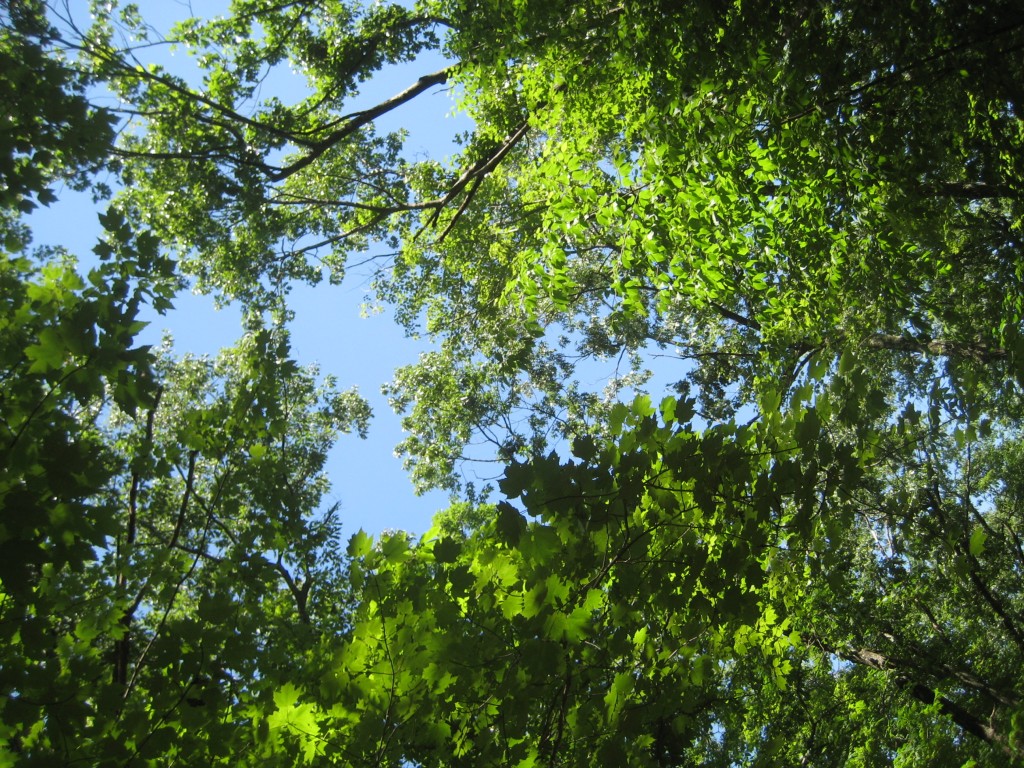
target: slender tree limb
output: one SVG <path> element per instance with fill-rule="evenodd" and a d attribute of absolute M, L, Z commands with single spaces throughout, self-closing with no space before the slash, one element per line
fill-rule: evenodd
<path fill-rule="evenodd" d="M 983 342 L 967 343 L 941 339 L 921 340 L 910 336 L 878 333 L 868 337 L 862 342 L 864 346 L 874 349 L 901 351 L 939 356 L 964 357 L 972 359 L 978 362 L 987 363 L 1005 359 L 1009 356 L 1005 349 L 987 344 Z"/>
<path fill-rule="evenodd" d="M 966 732 L 998 748 L 1008 755 L 1014 754 L 1007 743 L 1006 736 L 997 731 L 991 724 L 985 722 L 962 706 L 928 686 L 912 680 L 906 670 L 906 665 L 882 653 L 867 648 L 848 649 L 841 651 L 823 646 L 826 650 L 848 661 L 885 672 L 895 672 L 895 680 L 917 700 L 928 705 L 938 702 L 940 712 L 948 716 Z"/>
<path fill-rule="evenodd" d="M 119 570 L 116 582 L 119 594 L 127 586 L 127 571 L 137 535 L 138 515 L 138 497 L 141 489 L 142 479 L 138 469 L 133 469 L 131 477 L 128 505 L 128 518 L 122 550 L 120 541 L 118 547 L 118 562 Z M 141 601 L 144 590 L 140 590 L 134 601 L 122 615 L 120 622 L 123 629 L 123 636 L 115 642 L 113 678 L 117 684 L 127 685 L 131 643 L 131 627 L 135 613 Z M 163 394 L 163 386 L 157 389 L 154 401 L 147 415 L 144 437 L 140 452 L 144 455 L 151 454 L 156 412 Z"/>
<path fill-rule="evenodd" d="M 470 183 L 475 181 L 475 185 L 467 197 L 471 198 L 483 177 L 490 173 L 527 133 L 529 126 L 528 118 L 522 121 L 515 131 L 508 135 L 493 153 L 477 161 L 462 173 L 442 199 L 438 201 L 434 212 L 428 220 L 425 228 L 432 227 L 438 220 L 441 210 L 454 200 Z M 440 237 L 439 242 L 447 235 L 468 204 L 468 199 L 457 212 Z"/>
<path fill-rule="evenodd" d="M 968 578 L 975 590 L 1000 620 L 1007 632 L 1020 650 L 1024 653 L 1024 633 L 1001 600 L 990 589 L 981 575 L 981 567 L 976 556 L 971 553 L 967 541 L 963 540 L 956 543 L 956 548 L 967 561 L 967 570 Z M 945 530 L 953 530 L 943 507 L 942 500 L 937 488 L 931 488 L 928 493 L 930 502 L 929 507 L 939 518 Z"/>
<path fill-rule="evenodd" d="M 268 178 L 273 182 L 281 181 L 309 166 L 327 151 L 371 122 L 414 98 L 431 87 L 445 83 L 453 68 L 449 66 L 430 74 L 422 76 L 410 87 L 370 109 L 351 114 L 343 125 L 318 142 L 306 145 L 311 149 L 306 155 L 275 173 L 268 174 Z"/>
<path fill-rule="evenodd" d="M 311 624 L 307 608 L 308 595 L 313 581 L 308 575 L 300 585 L 283 563 L 283 556 L 279 555 L 273 565 L 282 577 L 295 601 L 298 614 L 301 621 L 307 625 Z"/>
<path fill-rule="evenodd" d="M 948 181 L 929 184 L 924 187 L 925 194 L 967 200 L 977 200 L 999 198 L 1015 196 L 1013 190 L 1006 184 L 979 182 L 952 182 Z"/>

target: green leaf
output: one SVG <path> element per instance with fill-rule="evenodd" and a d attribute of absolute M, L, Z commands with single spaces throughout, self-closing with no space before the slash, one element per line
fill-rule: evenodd
<path fill-rule="evenodd" d="M 58 331 L 47 327 L 39 333 L 39 342 L 26 348 L 25 355 L 32 363 L 28 369 L 30 373 L 44 373 L 48 371 L 61 368 L 65 361 L 67 350 Z"/>
<path fill-rule="evenodd" d="M 976 525 L 971 534 L 969 541 L 969 551 L 971 555 L 976 557 L 982 555 L 985 550 L 985 545 L 989 535 L 981 525 Z"/>
<path fill-rule="evenodd" d="M 433 546 L 433 553 L 436 561 L 440 563 L 449 563 L 456 562 L 461 552 L 462 546 L 456 539 L 449 537 L 443 537 L 435 542 Z"/>
<path fill-rule="evenodd" d="M 796 427 L 795 434 L 797 444 L 806 451 L 811 452 L 814 448 L 819 436 L 820 430 L 820 420 L 815 409 L 809 407 Z"/>
<path fill-rule="evenodd" d="M 572 454 L 584 461 L 590 461 L 597 453 L 597 446 L 593 438 L 587 434 L 574 439 L 572 446 Z"/>
<path fill-rule="evenodd" d="M 405 533 L 397 533 L 389 535 L 385 535 L 381 537 L 379 544 L 382 554 L 387 561 L 393 563 L 405 562 L 411 555 L 409 541 Z"/>
<path fill-rule="evenodd" d="M 350 537 L 346 551 L 350 557 L 363 557 L 369 554 L 372 550 L 374 541 L 375 540 L 361 529 Z"/>
<path fill-rule="evenodd" d="M 499 487 L 502 493 L 507 497 L 511 499 L 518 498 L 529 486 L 533 478 L 533 469 L 527 464 L 522 464 L 514 461 L 507 466 L 503 477 L 499 482 Z"/>
<path fill-rule="evenodd" d="M 624 708 L 627 700 L 634 690 L 635 684 L 634 672 L 630 671 L 624 671 L 616 674 L 608 691 L 603 698 L 607 708 L 609 720 L 615 721 Z"/>
<path fill-rule="evenodd" d="M 500 502 L 497 506 L 498 516 L 496 522 L 496 531 L 501 541 L 509 547 L 516 547 L 527 527 L 526 519 L 516 508 L 506 502 Z"/>

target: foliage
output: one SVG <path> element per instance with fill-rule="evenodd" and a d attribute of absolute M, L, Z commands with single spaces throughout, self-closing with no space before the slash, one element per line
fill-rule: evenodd
<path fill-rule="evenodd" d="M 223 18 L 183 20 L 170 37 L 195 58 L 196 72 L 181 75 L 139 58 L 161 39 L 134 7 L 96 4 L 92 27 L 49 29 L 34 4 L 4 27 L 3 56 L 46 62 L 5 144 L 9 221 L 58 178 L 108 163 L 125 184 L 106 220 L 105 262 L 83 282 L 68 263 L 23 257 L 25 230 L 10 222 L 4 281 L 5 451 L 1 626 L 7 639 L 3 724 L 9 761 L 368 765 L 1003 765 L 1022 761 L 1024 616 L 1021 484 L 1022 102 L 1024 26 L 1014 3 L 704 3 L 426 0 L 414 6 L 236 0 Z M 403 446 L 415 483 L 462 495 L 424 536 L 353 534 L 342 555 L 334 513 L 319 515 L 325 454 L 338 430 L 366 428 L 367 405 L 289 360 L 287 290 L 294 281 L 342 280 L 350 253 L 378 259 L 377 292 L 411 333 L 428 333 L 437 346 L 387 387 L 411 434 Z M 246 308 L 247 336 L 214 362 L 131 349 L 140 301 L 165 306 L 181 276 Z M 450 162 L 409 160 L 400 133 L 377 135 L 373 122 L 446 83 L 476 125 Z M 453 62 L 371 108 L 349 105 L 375 71 L 438 48 Z M 83 85 L 99 78 L 122 100 L 120 139 L 111 147 L 110 115 L 89 110 Z M 292 104 L 259 89 L 271 74 L 290 67 L 304 79 Z M 459 473 L 467 457 L 505 466 L 479 488 Z M 604 393 L 583 385 L 602 360 L 616 369 Z M 677 382 L 649 397 L 651 369 Z"/>
<path fill-rule="evenodd" d="M 236 755 L 259 754 L 255 723 L 265 709 L 273 712 L 281 674 L 293 675 L 317 638 L 344 633 L 348 603 L 336 510 L 320 507 L 328 486 L 321 469 L 337 432 L 366 429 L 370 409 L 355 392 L 341 392 L 289 358 L 287 330 L 251 317 L 249 334 L 215 361 L 171 358 L 169 348 L 158 352 L 134 344 L 144 303 L 166 312 L 181 281 L 152 233 L 130 226 L 118 205 L 99 216 L 107 233 L 94 249 L 98 262 L 82 273 L 70 255 L 50 249 L 29 250 L 29 232 L 17 215 L 55 199 L 51 187 L 62 179 L 87 184 L 90 168 L 110 162 L 112 117 L 91 110 L 75 70 L 62 65 L 50 31 L 24 7 L 1 39 L 3 56 L 44 62 L 35 81 L 17 67 L 4 69 L 25 95 L 24 110 L 10 113 L 4 150 L 6 236 L 0 274 L 0 368 L 3 384 L 0 412 L 0 665 L 0 765 L 163 764 L 180 760 L 234 764 Z"/>

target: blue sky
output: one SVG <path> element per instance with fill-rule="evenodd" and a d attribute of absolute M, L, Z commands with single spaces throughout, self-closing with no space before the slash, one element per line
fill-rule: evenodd
<path fill-rule="evenodd" d="M 317 363 L 322 375 L 335 375 L 340 390 L 357 387 L 375 412 L 366 441 L 352 435 L 341 435 L 326 467 L 333 486 L 328 502 L 340 501 L 346 533 L 361 528 L 374 535 L 386 529 L 403 529 L 417 534 L 428 530 L 432 514 L 448 506 L 447 493 L 433 492 L 417 498 L 399 459 L 393 455 L 394 448 L 404 437 L 399 420 L 379 391 L 397 367 L 415 362 L 419 354 L 430 347 L 426 339 L 408 339 L 385 307 L 381 313 L 363 317 L 362 308 L 372 298 L 369 291 L 373 265 L 349 269 L 343 285 L 294 286 L 290 299 L 296 315 L 292 325 L 293 355 L 300 364 Z M 409 159 L 446 158 L 457 150 L 453 137 L 472 128 L 469 118 L 455 113 L 455 104 L 446 89 L 436 87 L 377 122 L 378 132 L 409 129 L 404 152 Z M 176 354 L 212 354 L 236 341 L 241 331 L 238 311 L 231 307 L 216 311 L 211 298 L 184 293 L 176 299 L 175 309 L 164 318 L 151 314 L 152 325 L 143 333 L 143 343 L 158 344 L 165 331 L 173 334 Z M 86 261 L 100 231 L 96 208 L 86 195 L 57 190 L 59 201 L 31 217 L 37 244 L 62 245 Z M 447 63 L 439 53 L 423 53 L 416 61 L 388 68 L 377 75 L 349 107 L 353 111 L 371 106 L 405 89 L 420 76 L 438 70 Z M 686 367 L 669 352 L 662 359 L 647 358 L 656 375 L 647 387 L 656 403 L 685 372 Z M 161 31 L 189 13 L 187 2 L 146 0 L 139 4 L 143 17 Z M 268 79 L 262 97 L 277 96 L 287 103 L 298 101 L 303 95 L 303 80 L 285 71 Z M 184 50 L 171 54 L 166 47 L 145 48 L 146 61 L 158 61 L 170 71 L 186 76 L 196 70 Z M 615 373 L 616 359 L 604 363 L 590 362 L 578 370 L 583 387 L 599 393 Z M 69 0 L 69 7 L 81 24 L 88 15 L 88 0 Z M 191 6 L 210 15 L 226 7 L 226 2 L 214 0 Z M 624 390 L 618 397 L 629 400 L 632 391 Z M 482 471 L 498 471 L 488 463 Z"/>
<path fill-rule="evenodd" d="M 393 448 L 403 437 L 399 420 L 380 393 L 381 386 L 390 379 L 395 368 L 415 361 L 428 342 L 406 338 L 403 330 L 393 322 L 388 311 L 364 317 L 360 310 L 369 297 L 371 267 L 351 270 L 342 285 L 296 286 L 291 297 L 296 316 L 292 326 L 294 355 L 300 364 L 318 363 L 322 375 L 334 374 L 341 390 L 356 386 L 375 412 L 367 440 L 342 434 L 328 461 L 328 473 L 332 483 L 331 501 L 341 501 L 345 529 L 349 534 L 360 528 L 375 534 L 393 528 L 424 532 L 433 513 L 448 506 L 447 495 L 437 491 L 417 498 Z M 173 334 L 176 353 L 213 354 L 236 340 L 240 332 L 238 311 L 230 307 L 217 311 L 210 298 L 185 293 L 175 301 L 175 309 L 164 318 L 151 314 L 152 325 L 143 333 L 143 343 L 158 343 L 165 330 Z M 453 116 L 454 103 L 447 92 L 439 88 L 414 100 L 378 128 L 381 132 L 407 126 L 410 132 L 405 151 L 409 158 L 442 158 L 454 153 L 453 136 L 472 127 L 468 118 Z M 86 262 L 101 230 L 97 220 L 98 209 L 85 195 L 57 189 L 59 201 L 31 216 L 36 245 L 61 245 Z M 408 87 L 418 76 L 438 70 L 447 63 L 438 53 L 427 53 L 410 63 L 389 68 L 369 82 L 352 109 L 376 103 Z M 159 30 L 188 15 L 188 3 L 150 0 L 138 3 L 143 16 Z M 164 48 L 146 51 L 172 71 L 188 71 L 190 65 L 185 51 L 169 54 Z M 296 78 L 271 86 L 293 92 L 274 93 L 284 100 L 298 100 L 302 83 Z M 88 0 L 70 0 L 69 9 L 80 22 L 87 18 Z M 212 14 L 225 3 L 209 2 L 191 7 Z"/>

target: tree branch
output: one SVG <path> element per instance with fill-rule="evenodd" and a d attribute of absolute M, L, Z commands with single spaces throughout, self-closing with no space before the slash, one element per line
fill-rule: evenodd
<path fill-rule="evenodd" d="M 271 181 L 281 181 L 308 166 L 343 139 L 351 135 L 377 118 L 404 104 L 433 86 L 444 84 L 453 68 L 449 66 L 428 75 L 422 76 L 410 87 L 370 109 L 349 115 L 346 122 L 319 142 L 304 145 L 310 147 L 310 151 L 298 160 L 275 173 L 267 174 Z"/>
<path fill-rule="evenodd" d="M 122 549 L 119 541 L 117 586 L 120 593 L 126 587 L 128 562 L 131 556 L 137 533 L 138 513 L 138 496 L 141 489 L 142 478 L 138 469 L 133 469 L 129 494 L 127 528 Z M 120 621 L 123 628 L 123 636 L 115 642 L 113 679 L 116 684 L 127 685 L 131 640 L 131 625 L 136 611 L 144 593 L 141 589 L 132 604 L 124 612 Z M 163 394 L 163 386 L 157 389 L 153 404 L 148 412 L 143 440 L 140 451 L 144 456 L 151 453 L 156 412 Z"/>
<path fill-rule="evenodd" d="M 926 685 L 912 680 L 906 670 L 910 665 L 899 661 L 879 652 L 863 648 L 840 651 L 825 649 L 848 661 L 882 671 L 895 672 L 895 680 L 915 698 L 925 704 L 930 705 L 938 702 L 940 712 L 948 716 L 966 732 L 993 745 L 1009 755 L 1014 754 L 1008 745 L 1005 736 L 960 705 Z"/>
<path fill-rule="evenodd" d="M 862 342 L 865 346 L 875 349 L 901 351 L 942 356 L 966 357 L 981 363 L 988 363 L 1005 359 L 1009 356 L 1005 348 L 992 346 L 983 342 L 967 343 L 941 339 L 921 340 L 910 336 L 879 333 L 868 337 Z"/>

